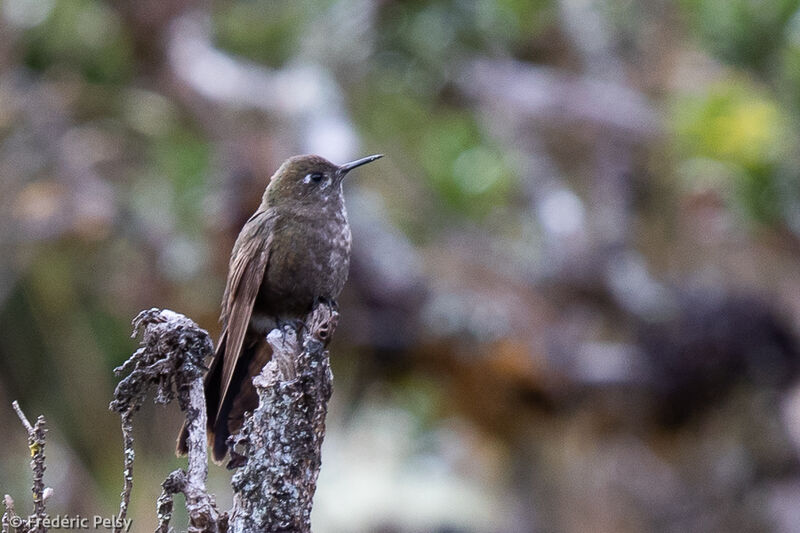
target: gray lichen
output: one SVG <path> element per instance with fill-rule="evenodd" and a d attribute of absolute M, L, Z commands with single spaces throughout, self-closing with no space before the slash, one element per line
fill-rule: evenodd
<path fill-rule="evenodd" d="M 310 532 L 310 516 L 313 497 L 321 464 L 321 447 L 325 431 L 325 419 L 332 388 L 332 378 L 326 346 L 336 325 L 338 315 L 332 307 L 321 303 L 308 317 L 302 342 L 293 329 L 275 330 L 266 337 L 273 349 L 273 358 L 254 380 L 260 399 L 259 406 L 245 422 L 236 440 L 243 448 L 247 462 L 233 477 L 232 484 L 236 493 L 230 520 L 231 531 L 238 533 L 258 531 L 269 532 Z"/>

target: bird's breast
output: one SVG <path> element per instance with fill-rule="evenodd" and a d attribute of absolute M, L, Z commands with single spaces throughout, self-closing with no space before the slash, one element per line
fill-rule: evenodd
<path fill-rule="evenodd" d="M 310 310 L 317 299 L 336 299 L 341 292 L 348 276 L 351 244 L 351 234 L 345 212 L 322 220 L 304 217 L 289 217 L 276 225 L 271 245 L 267 269 L 255 306 L 276 316 L 291 316 L 302 317 Z"/>

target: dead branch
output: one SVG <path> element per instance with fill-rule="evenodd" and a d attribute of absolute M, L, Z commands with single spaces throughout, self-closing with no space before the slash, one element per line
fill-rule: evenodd
<path fill-rule="evenodd" d="M 181 470 L 172 473 L 163 484 L 164 492 L 158 501 L 159 531 L 168 531 L 172 508 L 171 495 L 177 492 L 185 493 L 190 520 L 189 532 L 218 532 L 219 517 L 214 499 L 208 493 L 205 486 L 207 475 L 206 424 L 206 411 L 202 380 L 205 357 L 212 353 L 212 344 L 207 333 L 186 317 L 172 311 L 154 308 L 140 313 L 133 321 L 133 337 L 144 329 L 140 348 L 121 366 L 114 370 L 117 375 L 129 373 L 118 385 L 109 408 L 121 414 L 125 459 L 125 480 L 121 500 L 118 524 L 122 523 L 125 517 L 132 487 L 133 458 L 132 415 L 141 407 L 150 388 L 155 386 L 157 390 L 155 402 L 165 404 L 177 397 L 180 408 L 186 412 L 190 431 L 188 473 Z"/>
<path fill-rule="evenodd" d="M 310 532 L 310 517 L 312 501 L 321 464 L 321 447 L 325 431 L 325 418 L 332 385 L 332 378 L 326 346 L 336 326 L 338 314 L 332 307 L 323 304 L 316 307 L 306 320 L 306 333 L 299 339 L 292 327 L 273 331 L 266 337 L 273 349 L 272 359 L 253 381 L 259 395 L 259 406 L 245 422 L 235 442 L 243 447 L 247 463 L 234 475 L 232 484 L 236 493 L 230 520 L 230 530 L 237 533 L 252 532 Z"/>
<path fill-rule="evenodd" d="M 12 401 L 12 407 L 18 416 L 28 435 L 28 443 L 32 458 L 30 464 L 33 475 L 32 493 L 33 499 L 33 513 L 24 520 L 20 520 L 14 509 L 14 501 L 9 495 L 5 495 L 4 500 L 5 509 L 0 524 L 3 533 L 9 533 L 12 527 L 16 532 L 29 533 L 46 533 L 47 516 L 45 505 L 47 499 L 52 493 L 52 489 L 45 488 L 43 479 L 46 468 L 44 450 L 46 442 L 45 418 L 41 415 L 37 418 L 36 423 L 32 425 L 20 407 L 17 401 Z"/>
<path fill-rule="evenodd" d="M 165 403 L 176 397 L 187 415 L 189 464 L 187 470 L 175 470 L 164 481 L 157 504 L 159 524 L 156 533 L 169 533 L 175 494 L 184 493 L 190 522 L 189 533 L 252 532 L 309 532 L 312 501 L 321 464 L 321 451 L 332 378 L 326 347 L 336 326 L 338 314 L 330 304 L 320 304 L 310 313 L 300 334 L 290 327 L 270 332 L 267 339 L 273 349 L 272 359 L 254 381 L 261 402 L 234 440 L 243 453 L 237 456 L 246 463 L 234 476 L 232 482 L 235 493 L 233 509 L 228 513 L 218 513 L 214 499 L 206 490 L 207 464 L 206 407 L 202 378 L 204 357 L 213 351 L 207 333 L 186 317 L 168 310 L 153 309 L 140 313 L 134 321 L 134 335 L 144 328 L 141 346 L 116 372 L 129 374 L 119 383 L 110 407 L 122 415 L 126 458 L 125 481 L 118 522 L 123 524 L 132 487 L 133 441 L 131 434 L 132 415 L 142 404 L 150 387 L 157 387 L 156 402 Z"/>
<path fill-rule="evenodd" d="M 4 497 L 4 504 L 5 510 L 0 521 L 0 524 L 2 533 L 10 533 L 11 521 L 16 515 L 14 508 L 14 502 L 10 495 L 6 494 Z"/>
<path fill-rule="evenodd" d="M 169 524 L 172 517 L 174 501 L 174 495 L 184 491 L 186 483 L 185 472 L 181 470 L 176 470 L 169 475 L 162 484 L 162 492 L 157 501 L 157 515 L 159 524 L 155 531 L 157 533 L 169 533 L 170 529 Z"/>

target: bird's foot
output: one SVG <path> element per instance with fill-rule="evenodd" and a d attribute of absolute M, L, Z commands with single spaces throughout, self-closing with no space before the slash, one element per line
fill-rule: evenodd
<path fill-rule="evenodd" d="M 233 470 L 245 466 L 247 462 L 247 457 L 233 450 L 229 450 L 230 459 L 226 465 L 226 470 Z"/>
<path fill-rule="evenodd" d="M 307 331 L 307 327 L 304 320 L 298 318 L 285 320 L 281 319 L 276 319 L 277 326 L 283 333 L 287 327 L 293 329 L 296 333 L 299 338 L 306 329 Z"/>
<path fill-rule="evenodd" d="M 246 440 L 241 433 L 235 433 L 237 434 L 230 435 L 226 441 L 227 446 L 230 459 L 226 465 L 226 469 L 233 470 L 244 466 L 247 462 L 247 456 L 237 451 L 238 448 L 242 448 Z"/>
<path fill-rule="evenodd" d="M 334 298 L 318 297 L 314 307 L 321 305 L 325 305 L 333 311 L 338 312 L 338 303 Z"/>

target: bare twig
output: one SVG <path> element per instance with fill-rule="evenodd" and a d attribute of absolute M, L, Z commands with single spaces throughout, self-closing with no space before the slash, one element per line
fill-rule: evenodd
<path fill-rule="evenodd" d="M 188 430 L 189 436 L 187 440 L 188 450 L 188 467 L 182 491 L 186 498 L 186 505 L 190 520 L 189 533 L 223 530 L 218 524 L 220 520 L 213 497 L 208 494 L 205 484 L 208 472 L 208 463 L 206 431 L 207 419 L 204 388 L 202 378 L 198 376 L 192 383 L 189 392 L 189 405 L 187 417 Z"/>
<path fill-rule="evenodd" d="M 43 533 L 47 531 L 45 525 L 47 516 L 45 506 L 45 488 L 43 478 L 46 468 L 44 451 L 46 440 L 45 418 L 40 415 L 37 419 L 35 424 L 31 425 L 29 421 L 21 409 L 17 401 L 13 401 L 12 406 L 28 433 L 28 442 L 32 458 L 30 463 L 33 474 L 33 480 L 32 491 L 34 507 L 32 518 L 33 521 L 27 531 L 31 533 Z"/>
<path fill-rule="evenodd" d="M 326 346 L 336 325 L 338 315 L 332 307 L 324 304 L 316 307 L 306 322 L 308 333 L 300 340 L 293 329 L 274 330 L 266 337 L 273 349 L 272 359 L 253 381 L 259 394 L 260 404 L 251 417 L 247 418 L 238 437 L 238 444 L 243 445 L 247 464 L 234 475 L 232 483 L 236 493 L 230 521 L 231 531 L 240 533 L 256 531 L 310 533 L 310 512 L 321 462 L 320 453 L 325 431 L 325 418 L 331 391 L 332 376 Z"/>
<path fill-rule="evenodd" d="M 124 472 L 123 470 L 124 482 L 121 498 L 120 509 L 118 515 L 118 520 L 114 524 L 123 524 L 126 517 L 131 494 L 133 486 L 133 467 L 135 458 L 132 419 L 132 413 L 129 409 L 121 414 L 121 427 L 123 438 Z M 114 531 L 118 531 L 116 525 Z"/>
<path fill-rule="evenodd" d="M 6 494 L 4 497 L 4 504 L 5 510 L 3 514 L 2 519 L 0 523 L 2 527 L 2 533 L 10 533 L 11 521 L 16 515 L 14 508 L 14 502 L 10 495 Z"/>
<path fill-rule="evenodd" d="M 34 433 L 34 429 L 24 413 L 21 409 L 17 401 L 16 400 L 12 402 L 12 407 L 16 413 L 22 423 L 28 434 L 30 437 Z"/>
<path fill-rule="evenodd" d="M 143 338 L 139 349 L 121 366 L 114 371 L 118 374 L 129 373 L 118 385 L 110 409 L 121 413 L 125 450 L 125 481 L 118 523 L 123 524 L 132 487 L 133 443 L 131 432 L 132 414 L 140 408 L 151 386 L 157 386 L 156 403 L 167 403 L 177 396 L 181 409 L 187 412 L 187 422 L 190 432 L 188 473 L 181 471 L 173 472 L 163 485 L 164 491 L 158 501 L 159 531 L 168 531 L 172 508 L 172 493 L 181 492 L 185 493 L 190 520 L 189 532 L 219 532 L 219 517 L 214 500 L 207 492 L 205 485 L 207 474 L 206 425 L 206 412 L 202 381 L 204 358 L 212 352 L 212 344 L 207 333 L 186 317 L 172 311 L 153 309 L 141 312 L 134 320 L 134 336 L 144 327 Z"/>
<path fill-rule="evenodd" d="M 169 475 L 162 484 L 162 492 L 157 501 L 157 515 L 159 524 L 155 531 L 157 533 L 169 533 L 170 529 L 169 524 L 172 517 L 174 498 L 174 494 L 181 493 L 184 491 L 186 483 L 186 473 L 182 470 L 176 470 Z"/>

